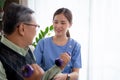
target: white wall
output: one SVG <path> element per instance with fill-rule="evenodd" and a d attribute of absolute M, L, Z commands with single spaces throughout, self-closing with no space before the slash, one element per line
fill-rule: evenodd
<path fill-rule="evenodd" d="M 120 47 L 119 48 L 120 42 L 120 28 L 119 30 L 120 24 L 120 0 L 91 0 L 90 19 L 90 44 L 89 48 L 90 52 L 89 59 L 89 79 L 87 80 L 120 80 Z"/>

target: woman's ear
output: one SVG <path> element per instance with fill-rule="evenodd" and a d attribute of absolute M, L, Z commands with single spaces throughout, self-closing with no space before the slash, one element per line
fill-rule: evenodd
<path fill-rule="evenodd" d="M 22 37 L 24 34 L 24 29 L 25 25 L 22 23 L 21 23 L 18 28 L 18 32 Z"/>

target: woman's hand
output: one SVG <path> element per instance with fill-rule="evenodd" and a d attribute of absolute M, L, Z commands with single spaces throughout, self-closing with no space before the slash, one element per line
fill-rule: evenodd
<path fill-rule="evenodd" d="M 67 78 L 67 74 L 60 73 L 56 75 L 53 80 L 66 80 Z"/>

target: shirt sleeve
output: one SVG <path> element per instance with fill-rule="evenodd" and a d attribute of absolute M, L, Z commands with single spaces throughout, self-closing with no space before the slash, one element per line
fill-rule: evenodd
<path fill-rule="evenodd" d="M 72 57 L 73 68 L 82 68 L 81 53 L 81 45 L 77 43 L 75 44 L 77 45 L 75 45 Z"/>
<path fill-rule="evenodd" d="M 0 60 L 0 80 L 7 80 L 5 72 L 5 69 L 4 69 L 2 64 Z"/>
<path fill-rule="evenodd" d="M 54 65 L 53 67 L 46 71 L 42 78 L 42 80 L 53 80 L 54 76 L 62 71 L 58 66 Z"/>

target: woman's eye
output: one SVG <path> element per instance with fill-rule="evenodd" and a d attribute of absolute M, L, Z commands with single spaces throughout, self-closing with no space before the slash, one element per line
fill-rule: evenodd
<path fill-rule="evenodd" d="M 62 23 L 60 24 L 64 24 L 66 23 Z"/>
<path fill-rule="evenodd" d="M 59 22 L 54 22 L 54 24 L 57 24 Z"/>

